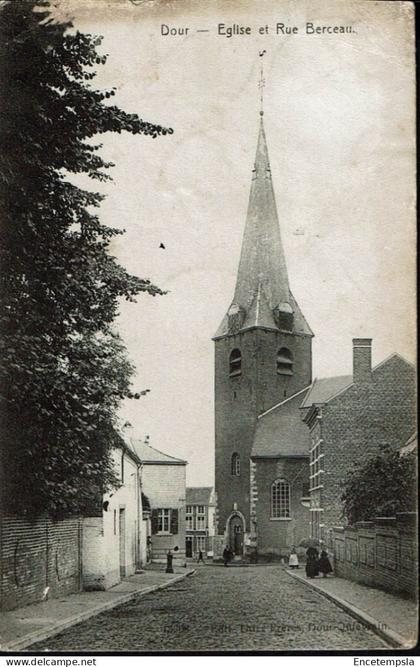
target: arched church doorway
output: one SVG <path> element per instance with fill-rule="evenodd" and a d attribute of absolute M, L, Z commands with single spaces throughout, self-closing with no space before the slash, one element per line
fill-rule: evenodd
<path fill-rule="evenodd" d="M 229 546 L 235 555 L 243 555 L 244 533 L 244 523 L 243 519 L 239 514 L 235 514 L 230 518 L 228 527 L 229 531 L 228 533 L 229 537 Z"/>

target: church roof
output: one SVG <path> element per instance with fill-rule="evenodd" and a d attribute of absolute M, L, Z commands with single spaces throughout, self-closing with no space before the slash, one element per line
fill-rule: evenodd
<path fill-rule="evenodd" d="M 280 330 L 274 315 L 275 309 L 294 313 L 293 330 L 297 333 L 313 335 L 302 314 L 290 290 L 285 256 L 281 238 L 267 146 L 262 115 L 260 127 L 253 173 L 245 228 L 233 302 L 215 335 L 216 338 L 254 327 L 259 327 Z M 232 308 L 238 314 L 233 331 L 229 321 L 229 314 Z"/>
<path fill-rule="evenodd" d="M 213 487 L 186 487 L 186 505 L 210 505 L 214 504 L 213 493 Z"/>
<path fill-rule="evenodd" d="M 308 408 L 315 404 L 320 404 L 324 403 L 353 383 L 353 379 L 352 375 L 345 375 L 319 379 L 316 378 L 301 405 L 302 408 Z"/>
<path fill-rule="evenodd" d="M 131 436 L 129 439 L 130 444 L 136 454 L 143 464 L 157 464 L 180 465 L 185 465 L 188 463 L 181 459 L 176 458 L 166 454 L 156 449 L 145 442 Z"/>
<path fill-rule="evenodd" d="M 302 420 L 302 414 L 299 409 L 308 387 L 307 387 L 260 415 L 257 422 L 251 457 L 262 458 L 300 457 L 309 455 L 310 443 L 310 435 L 308 427 Z"/>
<path fill-rule="evenodd" d="M 269 306 L 272 310 L 281 303 L 289 301 L 289 284 L 285 257 L 280 235 L 277 211 L 272 181 L 267 145 L 262 117 L 261 117 L 259 134 L 250 193 L 247 216 L 240 260 L 234 297 L 233 302 L 247 310 L 250 306 L 259 287 L 263 288 Z"/>

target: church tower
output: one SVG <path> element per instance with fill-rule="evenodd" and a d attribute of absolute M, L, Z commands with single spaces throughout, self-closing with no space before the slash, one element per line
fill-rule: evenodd
<path fill-rule="evenodd" d="M 285 257 L 281 239 L 263 119 L 262 111 L 245 228 L 234 296 L 231 304 L 215 336 L 215 479 L 218 513 L 218 531 L 237 554 L 243 553 L 244 543 L 254 530 L 250 520 L 250 458 L 257 417 L 263 412 L 311 384 L 311 341 L 313 335 L 290 290 Z"/>

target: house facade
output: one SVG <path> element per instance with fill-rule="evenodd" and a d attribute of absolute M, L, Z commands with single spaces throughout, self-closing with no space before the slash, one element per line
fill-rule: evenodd
<path fill-rule="evenodd" d="M 245 228 L 234 296 L 231 304 L 214 338 L 215 344 L 215 489 L 217 497 L 218 535 L 239 556 L 254 553 L 283 555 L 300 537 L 308 532 L 309 516 L 303 480 L 308 477 L 309 455 L 309 435 L 301 423 L 302 416 L 299 409 L 300 394 L 312 381 L 312 333 L 291 291 L 281 238 L 262 112 Z M 280 431 L 271 424 L 278 421 Z"/>
<path fill-rule="evenodd" d="M 371 362 L 372 340 L 365 338 L 353 339 L 353 375 L 315 380 L 302 403 L 305 422 L 309 428 L 311 442 L 310 451 L 310 504 L 312 537 L 326 539 L 328 531 L 335 526 L 343 524 L 341 495 L 346 474 L 358 463 L 379 452 L 381 447 L 388 446 L 398 450 L 410 443 L 416 426 L 415 368 L 398 354 L 394 354 L 373 368 Z"/>
<path fill-rule="evenodd" d="M 115 471 L 121 486 L 112 493 L 104 495 L 100 512 L 95 516 L 91 516 L 83 518 L 83 545 L 82 549 L 83 583 L 85 590 L 105 590 L 120 582 L 123 578 L 131 575 L 145 564 L 146 526 L 142 519 L 141 476 L 141 460 L 122 438 L 118 438 L 112 453 Z"/>
<path fill-rule="evenodd" d="M 150 557 L 153 562 L 165 562 L 168 550 L 173 551 L 176 561 L 180 564 L 185 564 L 185 517 L 186 495 L 186 461 L 168 455 L 156 449 L 150 445 L 147 437 L 144 441 L 130 436 L 129 440 L 132 448 L 141 462 L 142 466 L 141 479 L 142 491 L 147 498 L 150 510 L 150 535 L 148 540 Z"/>
<path fill-rule="evenodd" d="M 196 558 L 201 550 L 204 558 L 209 557 L 213 555 L 213 540 L 215 533 L 215 510 L 216 506 L 215 495 L 213 487 L 187 487 L 186 492 L 186 558 Z"/>

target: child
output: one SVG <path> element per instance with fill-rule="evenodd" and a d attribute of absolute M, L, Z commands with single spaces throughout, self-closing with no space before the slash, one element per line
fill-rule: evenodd
<path fill-rule="evenodd" d="M 299 568 L 299 563 L 298 558 L 295 547 L 292 547 L 289 558 L 289 566 L 291 569 L 295 569 Z"/>

